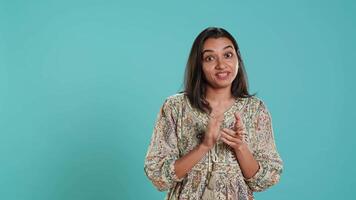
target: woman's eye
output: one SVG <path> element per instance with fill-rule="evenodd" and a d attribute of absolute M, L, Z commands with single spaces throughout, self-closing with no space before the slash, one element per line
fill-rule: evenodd
<path fill-rule="evenodd" d="M 214 57 L 212 56 L 207 56 L 207 58 L 206 56 L 204 60 L 207 62 L 213 61 L 214 59 Z"/>
<path fill-rule="evenodd" d="M 231 58 L 233 55 L 233 53 L 229 52 L 225 54 L 225 58 Z"/>

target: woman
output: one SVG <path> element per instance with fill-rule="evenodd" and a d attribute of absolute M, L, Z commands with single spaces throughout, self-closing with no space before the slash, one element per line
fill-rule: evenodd
<path fill-rule="evenodd" d="M 184 92 L 170 96 L 165 101 L 158 115 L 150 145 L 146 156 L 144 168 L 146 175 L 160 191 L 169 190 L 166 199 L 177 199 L 245 200 L 254 199 L 253 192 L 265 190 L 279 181 L 283 168 L 283 164 L 275 145 L 271 119 L 271 116 L 263 101 L 248 92 L 247 79 L 238 45 L 232 35 L 222 28 L 211 27 L 202 31 L 195 40 L 191 49 L 186 69 Z"/>

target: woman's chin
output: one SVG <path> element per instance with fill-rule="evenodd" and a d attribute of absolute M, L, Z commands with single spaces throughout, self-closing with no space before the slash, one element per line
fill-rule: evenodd
<path fill-rule="evenodd" d="M 214 89 L 219 89 L 230 88 L 232 84 L 233 83 L 227 82 L 218 82 L 216 83 L 215 83 L 212 85 Z"/>

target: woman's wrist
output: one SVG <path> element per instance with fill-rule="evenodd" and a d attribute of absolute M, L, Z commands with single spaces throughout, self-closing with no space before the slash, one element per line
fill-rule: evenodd
<path fill-rule="evenodd" d="M 251 153 L 249 148 L 248 147 L 248 146 L 245 142 L 242 146 L 241 144 L 236 150 L 235 148 L 235 152 L 236 156 L 239 156 L 244 154 L 245 153 Z"/>
<path fill-rule="evenodd" d="M 198 146 L 198 150 L 199 149 L 204 152 L 208 152 L 211 148 L 212 149 L 213 146 L 207 145 L 203 143 L 202 143 Z"/>

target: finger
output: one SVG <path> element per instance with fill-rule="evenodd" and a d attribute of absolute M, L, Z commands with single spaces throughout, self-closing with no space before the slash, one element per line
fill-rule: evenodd
<path fill-rule="evenodd" d="M 223 138 L 231 142 L 238 144 L 242 142 L 240 138 L 234 137 L 224 132 L 221 132 L 221 138 Z"/>
<path fill-rule="evenodd" d="M 222 138 L 221 137 L 221 141 L 222 141 L 229 146 L 233 148 L 235 148 L 239 146 L 239 144 L 226 140 L 228 139 Z"/>
<path fill-rule="evenodd" d="M 234 137 L 237 135 L 236 131 L 226 128 L 223 128 L 222 131 Z"/>
<path fill-rule="evenodd" d="M 232 147 L 234 147 L 236 144 L 225 139 L 226 138 L 221 138 L 222 141 L 228 145 Z"/>
<path fill-rule="evenodd" d="M 221 133 L 219 134 L 228 134 L 226 135 L 233 137 L 231 138 L 235 138 L 239 140 L 233 140 L 229 138 L 231 137 L 226 137 L 226 139 L 231 140 L 231 141 L 239 143 L 240 142 L 244 140 L 244 136 L 243 134 L 239 134 L 236 132 L 230 129 L 225 128 L 220 131 Z"/>
<path fill-rule="evenodd" d="M 241 117 L 239 113 L 234 113 L 235 119 L 235 129 L 239 129 L 241 126 L 241 121 L 242 123 Z"/>
<path fill-rule="evenodd" d="M 245 134 L 245 129 L 243 127 L 239 127 L 237 131 L 236 130 L 237 135 L 240 135 L 241 136 Z"/>
<path fill-rule="evenodd" d="M 234 142 L 234 140 L 235 138 L 228 134 L 222 131 L 221 132 L 221 138 L 223 138 L 229 141 Z"/>
<path fill-rule="evenodd" d="M 239 121 L 241 117 L 240 118 L 240 113 L 239 112 L 235 112 L 234 114 L 236 121 Z"/>
<path fill-rule="evenodd" d="M 245 126 L 243 122 L 240 114 L 239 113 L 235 113 L 235 117 L 236 121 L 235 122 L 235 127 L 233 127 L 237 130 L 244 130 L 245 128 Z"/>
<path fill-rule="evenodd" d="M 244 137 L 240 135 L 236 135 L 235 137 L 230 135 L 223 132 L 222 131 L 222 135 L 227 139 L 233 142 L 240 143 L 242 142 L 243 138 Z M 229 138 L 227 137 L 230 136 Z M 231 138 L 233 139 L 230 139 Z"/>

